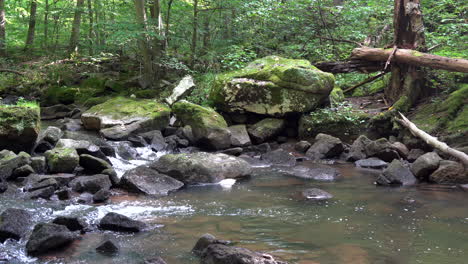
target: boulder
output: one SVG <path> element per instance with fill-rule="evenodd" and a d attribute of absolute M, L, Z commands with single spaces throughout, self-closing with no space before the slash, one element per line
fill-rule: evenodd
<path fill-rule="evenodd" d="M 134 169 L 127 171 L 122 177 L 119 184 L 120 187 L 129 191 L 134 192 L 141 193 L 149 195 L 161 196 L 165 196 L 172 192 L 177 190 L 183 187 L 185 185 L 183 183 L 173 178 L 163 174 L 158 173 L 157 171 L 146 166 L 141 166 Z"/>
<path fill-rule="evenodd" d="M 132 125 L 132 130 L 138 123 L 138 128 L 131 132 L 139 133 L 154 130 L 160 130 L 164 128 L 169 124 L 170 110 L 166 105 L 155 102 L 157 101 L 151 100 L 135 99 L 127 97 L 116 97 L 98 105 L 92 107 L 81 115 L 81 120 L 85 128 L 89 130 L 99 130 L 115 126 L 121 125 L 125 126 Z"/>
<path fill-rule="evenodd" d="M 58 216 L 51 222 L 54 224 L 65 226 L 66 226 L 68 230 L 73 231 L 79 231 L 83 230 L 88 227 L 88 224 L 83 219 L 76 217 L 62 216 Z"/>
<path fill-rule="evenodd" d="M 223 117 L 215 111 L 209 108 L 203 107 L 183 100 L 174 104 L 172 108 L 173 111 L 179 120 L 185 125 L 189 125 L 192 129 L 194 139 L 200 147 L 217 150 L 229 148 L 231 144 L 231 134 Z"/>
<path fill-rule="evenodd" d="M 248 128 L 248 132 L 251 138 L 254 143 L 259 144 L 271 139 L 275 137 L 282 132 L 285 127 L 285 121 L 282 119 L 270 118 L 266 118 Z"/>
<path fill-rule="evenodd" d="M 16 178 L 26 177 L 30 175 L 31 174 L 35 173 L 34 169 L 29 165 L 24 165 L 14 170 L 9 178 L 11 180 L 18 179 Z"/>
<path fill-rule="evenodd" d="M 294 147 L 296 151 L 300 151 L 298 152 L 304 153 L 310 148 L 312 144 L 310 142 L 306 141 L 299 141 L 301 142 L 297 142 Z"/>
<path fill-rule="evenodd" d="M 108 175 L 100 174 L 92 176 L 84 176 L 78 177 L 73 180 L 69 184 L 73 191 L 80 192 L 87 192 L 93 194 L 101 190 L 108 190 L 111 188 L 112 184 L 110 180 Z"/>
<path fill-rule="evenodd" d="M 24 237 L 30 227 L 32 217 L 30 213 L 26 210 L 13 208 L 9 208 L 2 212 L 0 216 L 0 242 L 4 243 L 6 239 L 12 239 L 19 240 Z"/>
<path fill-rule="evenodd" d="M 427 180 L 430 174 L 436 170 L 439 166 L 440 161 L 442 160 L 439 155 L 435 152 L 430 152 L 423 155 L 416 159 L 414 163 L 411 166 L 411 170 L 415 177 L 421 180 Z"/>
<path fill-rule="evenodd" d="M 96 251 L 104 255 L 117 255 L 120 249 L 118 244 L 114 241 L 110 239 L 106 239 L 100 243 L 96 248 Z"/>
<path fill-rule="evenodd" d="M 301 192 L 301 195 L 304 199 L 309 200 L 313 200 L 317 201 L 324 200 L 328 200 L 334 197 L 333 196 L 333 195 L 327 192 L 320 189 L 314 188 L 309 188 L 311 189 L 307 189 Z"/>
<path fill-rule="evenodd" d="M 71 116 L 71 114 L 75 108 L 73 105 L 68 106 L 61 104 L 57 104 L 59 105 L 55 105 L 47 107 L 41 107 L 41 111 L 40 115 L 42 120 L 47 120 L 58 119 Z"/>
<path fill-rule="evenodd" d="M 225 112 L 247 112 L 265 115 L 276 116 L 283 116 L 289 113 L 300 113 L 312 111 L 327 100 L 330 93 L 334 86 L 334 78 L 332 74 L 323 72 L 312 66 L 310 62 L 306 60 L 299 60 L 287 59 L 275 56 L 270 56 L 255 61 L 249 64 L 246 68 L 236 71 L 218 75 L 210 94 L 210 98 L 218 108 Z"/>
<path fill-rule="evenodd" d="M 399 160 L 395 159 L 390 164 L 379 176 L 376 181 L 378 185 L 412 185 L 418 182 L 417 180 L 411 171 Z"/>
<path fill-rule="evenodd" d="M 394 142 L 393 144 L 392 142 L 392 147 L 396 150 L 401 157 L 405 159 L 408 157 L 409 153 L 409 149 L 403 143 L 399 142 Z"/>
<path fill-rule="evenodd" d="M 53 145 L 55 145 L 58 141 L 63 135 L 63 133 L 61 129 L 57 127 L 51 126 L 49 126 L 45 131 L 41 133 L 40 138 L 39 140 L 43 140 Z"/>
<path fill-rule="evenodd" d="M 15 153 L 11 152 L 10 152 L 6 154 L 5 155 L 6 151 L 4 157 L 0 159 L 0 179 L 7 180 L 11 178 L 14 171 L 16 169 L 22 166 L 27 165 L 31 163 L 31 159 L 30 155 L 24 152 L 22 152 L 17 155 Z"/>
<path fill-rule="evenodd" d="M 79 160 L 79 164 L 84 168 L 86 172 L 88 172 L 92 174 L 103 173 L 101 172 L 107 169 L 112 169 L 112 166 L 107 162 L 106 161 L 88 154 L 81 154 Z"/>
<path fill-rule="evenodd" d="M 367 157 L 366 150 L 366 146 L 372 142 L 372 140 L 368 139 L 365 135 L 361 135 L 354 141 L 350 148 L 350 150 L 347 156 L 347 161 L 355 161 L 359 160 L 364 159 Z"/>
<path fill-rule="evenodd" d="M 187 75 L 180 81 L 179 82 L 173 90 L 171 96 L 165 99 L 168 104 L 171 105 L 173 104 L 187 95 L 195 88 L 195 84 L 192 76 L 188 75 Z"/>
<path fill-rule="evenodd" d="M 7 182 L 1 179 L 0 180 L 0 194 L 5 193 L 8 189 L 9 186 Z"/>
<path fill-rule="evenodd" d="M 162 135 L 161 131 L 157 130 L 153 131 L 147 133 L 151 133 L 151 137 L 146 138 L 150 140 L 146 140 L 150 143 L 152 149 L 157 152 L 160 151 L 164 150 L 167 148 L 167 144 L 165 140 L 163 135 Z"/>
<path fill-rule="evenodd" d="M 438 169 L 433 172 L 429 177 L 429 181 L 441 184 L 464 184 L 468 183 L 468 170 L 465 170 L 462 164 L 457 162 L 445 160 L 440 161 Z"/>
<path fill-rule="evenodd" d="M 368 158 L 370 159 L 365 159 L 359 160 L 355 162 L 355 166 L 359 168 L 381 169 L 388 167 L 388 163 L 376 158 Z"/>
<path fill-rule="evenodd" d="M 271 151 L 264 154 L 262 154 L 261 159 L 264 161 L 273 165 L 284 166 L 295 166 L 296 164 L 296 158 L 290 153 L 282 149 L 276 149 L 278 150 Z"/>
<path fill-rule="evenodd" d="M 338 179 L 342 176 L 341 175 L 337 169 L 329 167 L 325 167 L 311 168 L 303 166 L 296 166 L 283 172 L 287 175 L 296 177 L 304 179 L 309 179 L 321 181 L 333 181 Z"/>
<path fill-rule="evenodd" d="M 391 162 L 395 159 L 400 159 L 400 156 L 398 152 L 394 146 L 386 139 L 382 138 L 375 141 L 373 141 L 366 145 L 365 150 L 368 157 L 375 157 L 387 162 Z"/>
<path fill-rule="evenodd" d="M 413 162 L 421 156 L 425 154 L 425 151 L 421 149 L 411 149 L 408 154 L 407 159 L 409 162 Z"/>
<path fill-rule="evenodd" d="M 69 231 L 67 227 L 61 225 L 45 223 L 40 223 L 35 226 L 33 231 L 26 245 L 26 250 L 28 254 L 34 256 L 46 253 L 51 250 L 59 248 L 71 243 L 76 237 L 73 233 Z"/>
<path fill-rule="evenodd" d="M 343 151 L 344 147 L 340 139 L 329 135 L 323 134 L 318 134 L 315 139 L 315 143 L 310 147 L 306 153 L 306 156 L 310 157 L 313 160 L 325 159 L 339 156 Z"/>
<path fill-rule="evenodd" d="M 105 215 L 100 221 L 99 228 L 103 230 L 107 230 L 125 232 L 139 232 L 147 228 L 146 224 L 140 221 L 134 220 L 128 217 L 116 213 L 110 212 Z"/>
<path fill-rule="evenodd" d="M 102 189 L 100 190 L 94 194 L 92 198 L 94 203 L 101 203 L 105 202 L 111 197 L 111 193 L 110 191 L 105 189 Z"/>
<path fill-rule="evenodd" d="M 49 186 L 44 188 L 38 189 L 28 193 L 27 196 L 30 199 L 38 199 L 40 198 L 45 199 L 49 199 L 54 193 L 56 189 L 56 188 L 52 186 Z"/>
<path fill-rule="evenodd" d="M 49 187 L 53 187 L 55 189 L 54 190 L 58 188 L 59 184 L 58 183 L 55 179 L 51 178 L 39 178 L 39 176 L 36 176 L 40 179 L 28 181 L 26 185 L 25 186 L 25 190 L 27 190 L 29 192 L 33 192 L 37 190 Z M 33 182 L 35 183 L 30 183 Z"/>
<path fill-rule="evenodd" d="M 228 264 L 232 263 L 253 264 L 287 264 L 286 262 L 275 260 L 275 258 L 268 254 L 257 252 L 252 251 L 248 249 L 237 247 L 225 245 L 223 244 L 215 243 L 211 244 L 205 248 L 201 256 L 201 264 Z"/>
<path fill-rule="evenodd" d="M 74 148 L 57 148 L 57 147 L 53 149 L 46 152 L 45 156 L 47 160 L 48 167 L 50 172 L 55 173 L 72 173 L 79 164 L 79 156 L 77 152 Z"/>
<path fill-rule="evenodd" d="M 32 157 L 31 160 L 31 166 L 35 172 L 40 174 L 46 172 L 46 158 L 43 156 L 39 156 L 37 157 Z"/>
<path fill-rule="evenodd" d="M 159 160 L 151 164 L 150 167 L 164 174 L 174 178 L 186 184 L 207 183 L 216 183 L 228 178 L 244 178 L 250 175 L 252 170 L 250 165 L 242 159 L 224 154 L 214 154 L 202 152 L 195 153 L 171 154 L 162 156 Z"/>
<path fill-rule="evenodd" d="M 252 144 L 248 133 L 245 125 L 237 125 L 229 127 L 228 128 L 231 133 L 231 142 L 232 146 L 237 147 L 243 147 L 248 146 Z"/>
<path fill-rule="evenodd" d="M 320 109 L 309 114 L 310 113 L 303 114 L 300 118 L 298 124 L 298 135 L 300 139 L 306 139 L 314 137 L 318 134 L 329 134 L 339 138 L 348 138 L 357 136 L 365 131 L 367 122 L 365 121 L 369 119 L 369 114 L 367 114 L 362 111 L 353 111 L 346 107 L 336 107 L 334 108 Z"/>
<path fill-rule="evenodd" d="M 34 147 L 40 131 L 40 109 L 38 105 L 24 106 L 8 106 L 8 107 L 0 105 L 0 150 L 7 149 L 16 152 L 24 151 L 29 153 Z"/>

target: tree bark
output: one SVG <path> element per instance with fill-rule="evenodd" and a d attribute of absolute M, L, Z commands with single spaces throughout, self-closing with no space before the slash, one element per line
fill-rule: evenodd
<path fill-rule="evenodd" d="M 349 73 L 353 72 L 368 73 L 382 71 L 385 65 L 384 61 L 376 61 L 354 60 L 349 61 L 340 62 L 325 62 L 315 63 L 314 66 L 323 71 L 333 73 Z"/>
<path fill-rule="evenodd" d="M 169 40 L 170 28 L 170 24 L 171 12 L 172 8 L 173 0 L 169 0 L 167 10 L 165 24 L 165 48 L 167 49 L 169 45 Z"/>
<path fill-rule="evenodd" d="M 191 50 L 191 57 L 190 64 L 193 68 L 195 61 L 197 47 L 198 33 L 198 16 L 199 12 L 198 7 L 198 0 L 194 0 L 193 13 L 192 37 Z"/>
<path fill-rule="evenodd" d="M 89 28 L 88 34 L 89 44 L 89 55 L 92 56 L 94 55 L 94 20 L 92 0 L 87 0 L 88 10 Z"/>
<path fill-rule="evenodd" d="M 71 54 L 78 51 L 79 40 L 80 34 L 81 20 L 81 16 L 83 12 L 84 2 L 86 0 L 77 0 L 77 3 L 74 15 L 74 17 L 72 29 L 69 46 L 69 54 Z"/>
<path fill-rule="evenodd" d="M 147 19 L 145 5 L 145 0 L 134 0 L 135 6 L 136 16 L 137 22 L 140 26 L 141 34 L 137 41 L 138 42 L 138 46 L 142 55 L 143 73 L 143 84 L 142 86 L 146 87 L 151 85 L 153 80 L 153 68 L 151 56 L 151 52 L 149 46 L 149 41 L 146 33 L 147 27 Z"/>
<path fill-rule="evenodd" d="M 6 56 L 6 28 L 5 11 L 4 4 L 5 0 L 0 0 L 0 56 Z"/>
<path fill-rule="evenodd" d="M 405 64 L 420 67 L 429 67 L 435 69 L 440 69 L 450 71 L 468 73 L 468 60 L 464 59 L 456 59 L 445 57 L 429 54 L 407 49 L 397 49 L 393 58 L 392 61 L 401 64 Z M 351 57 L 352 59 L 356 59 L 369 61 L 382 62 L 387 61 L 392 52 L 392 49 L 366 48 L 357 48 L 353 50 Z"/>
<path fill-rule="evenodd" d="M 26 42 L 25 43 L 25 50 L 31 50 L 34 43 L 35 35 L 36 20 L 37 10 L 37 0 L 32 0 L 31 2 L 30 11 L 29 24 Z"/>
<path fill-rule="evenodd" d="M 45 0 L 45 4 L 44 19 L 44 47 L 47 48 L 48 46 L 49 29 L 48 24 L 49 26 L 49 8 L 50 8 L 49 4 L 49 0 Z"/>

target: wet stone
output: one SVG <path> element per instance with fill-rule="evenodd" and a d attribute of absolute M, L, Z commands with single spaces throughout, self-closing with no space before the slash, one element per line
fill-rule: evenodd
<path fill-rule="evenodd" d="M 132 219 L 126 216 L 111 212 L 105 215 L 101 220 L 99 224 L 99 228 L 105 230 L 125 232 L 138 232 L 142 231 L 147 228 L 147 225 L 143 222 Z"/>
<path fill-rule="evenodd" d="M 381 169 L 388 167 L 388 163 L 379 159 L 375 158 L 371 158 L 367 159 L 359 160 L 355 162 L 355 166 L 359 168 Z"/>
<path fill-rule="evenodd" d="M 104 255 L 108 255 L 112 256 L 113 255 L 117 255 L 119 251 L 119 247 L 117 243 L 114 241 L 110 239 L 107 239 L 102 242 L 96 247 L 96 251 Z"/>
<path fill-rule="evenodd" d="M 67 227 L 70 231 L 79 231 L 84 229 L 88 226 L 86 222 L 84 220 L 77 217 L 59 216 L 58 216 L 51 222 L 58 225 L 62 225 Z"/>
<path fill-rule="evenodd" d="M 323 200 L 327 200 L 333 198 L 333 195 L 327 192 L 320 189 L 314 188 L 310 188 L 312 189 L 307 189 L 301 192 L 302 197 L 307 200 L 314 200 L 318 201 Z"/>

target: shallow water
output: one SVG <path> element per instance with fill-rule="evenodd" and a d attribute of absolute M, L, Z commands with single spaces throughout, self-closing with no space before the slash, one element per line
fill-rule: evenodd
<path fill-rule="evenodd" d="M 35 213 L 34 222 L 53 219 L 56 215 L 81 215 L 89 222 L 94 223 L 108 212 L 112 211 L 143 220 L 151 225 L 150 230 L 136 235 L 120 234 L 111 232 L 86 234 L 65 251 L 38 259 L 27 258 L 22 251 L 25 242 L 10 242 L 0 246 L 0 250 L 20 258 L 16 263 L 32 262 L 69 263 L 139 263 L 145 258 L 161 255 L 171 264 L 199 263 L 189 252 L 198 238 L 205 233 L 210 233 L 220 238 L 233 241 L 239 246 L 270 253 L 293 263 L 309 264 L 316 263 L 388 263 L 465 263 L 468 256 L 468 208 L 465 203 L 468 193 L 456 190 L 426 186 L 414 188 L 387 188 L 373 186 L 376 172 L 353 168 L 349 165 L 339 165 L 344 178 L 335 182 L 322 182 L 306 181 L 286 176 L 273 168 L 258 168 L 250 180 L 239 182 L 227 189 L 218 185 L 194 186 L 160 199 L 128 195 L 115 196 L 109 204 L 100 206 L 68 205 L 58 202 L 21 201 L 3 198 L 0 203 L 0 210 L 10 207 L 26 208 Z M 297 192 L 309 187 L 320 187 L 336 196 L 331 201 L 319 203 L 299 200 Z M 121 253 L 112 259 L 95 253 L 94 248 L 105 237 L 115 237 L 121 247 Z"/>

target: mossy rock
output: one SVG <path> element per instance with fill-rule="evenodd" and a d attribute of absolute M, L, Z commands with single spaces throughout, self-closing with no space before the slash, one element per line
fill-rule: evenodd
<path fill-rule="evenodd" d="M 55 148 L 44 153 L 47 160 L 48 167 L 50 172 L 55 173 L 72 173 L 79 164 L 79 156 L 77 152 L 74 148 Z"/>
<path fill-rule="evenodd" d="M 172 106 L 172 110 L 179 120 L 185 125 L 191 126 L 194 137 L 199 144 L 204 145 L 208 148 L 213 149 L 221 149 L 229 147 L 231 143 L 230 140 L 230 133 L 226 122 L 224 118 L 214 110 L 210 108 L 204 107 L 183 100 L 176 103 Z"/>
<path fill-rule="evenodd" d="M 168 125 L 171 111 L 167 105 L 151 100 L 135 99 L 123 97 L 115 97 L 101 104 L 93 106 L 82 115 L 81 119 L 86 129 L 93 130 L 98 130 L 111 127 L 118 125 L 126 125 L 137 122 L 142 122 L 141 126 L 148 129 L 159 130 L 164 128 Z"/>
<path fill-rule="evenodd" d="M 7 149 L 17 152 L 24 151 L 29 152 L 33 147 L 38 137 L 40 130 L 40 110 L 39 106 L 0 106 L 0 150 Z"/>
<path fill-rule="evenodd" d="M 105 95 L 106 93 L 104 87 L 82 87 L 52 86 L 47 90 L 45 94 L 42 98 L 42 102 L 46 105 L 64 104 L 66 105 L 75 103 L 79 103 L 83 104 L 88 101 Z"/>
<path fill-rule="evenodd" d="M 275 116 L 282 116 L 288 113 L 306 112 L 314 109 L 326 100 L 334 86 L 335 79 L 332 74 L 323 72 L 312 66 L 310 62 L 306 60 L 301 60 L 287 59 L 275 56 L 270 56 L 254 61 L 245 68 L 240 70 L 218 75 L 210 92 L 209 98 L 214 104 L 218 108 L 226 112 L 240 111 Z"/>
<path fill-rule="evenodd" d="M 331 92 L 329 98 L 331 105 L 334 106 L 339 104 L 344 101 L 345 97 L 343 91 L 340 87 L 336 86 L 335 86 Z"/>

